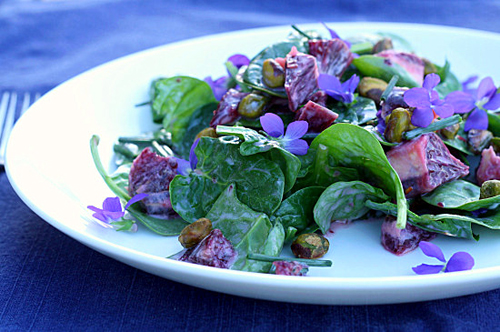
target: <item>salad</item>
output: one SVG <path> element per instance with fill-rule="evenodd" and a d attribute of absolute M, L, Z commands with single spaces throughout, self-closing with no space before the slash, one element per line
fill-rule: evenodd
<path fill-rule="evenodd" d="M 138 106 L 151 108 L 152 120 L 161 127 L 155 132 L 135 137 L 120 137 L 114 148 L 119 169 L 111 175 L 106 172 L 97 153 L 98 136 L 91 137 L 91 150 L 96 166 L 104 180 L 117 197 L 106 198 L 102 208 L 90 206 L 96 221 L 120 231 L 135 230 L 138 222 L 162 236 L 177 236 L 184 250 L 170 258 L 203 265 L 256 272 L 304 276 L 310 266 L 332 266 L 330 261 L 321 259 L 329 250 L 328 234 L 333 224 L 357 222 L 372 218 L 385 218 L 381 228 L 381 246 L 399 256 L 420 246 L 424 253 L 441 260 L 438 248 L 427 242 L 439 235 L 478 240 L 471 225 L 500 229 L 500 93 L 490 77 L 460 82 L 451 70 L 451 64 L 423 58 L 413 52 L 409 43 L 399 36 L 388 34 L 354 36 L 343 39 L 325 25 L 325 31 L 303 31 L 293 25 L 289 35 L 250 58 L 241 54 L 231 55 L 225 64 L 228 75 L 216 79 L 179 76 L 155 79 L 150 85 L 150 101 Z M 290 246 L 295 257 L 284 257 L 280 254 L 285 246 Z M 436 273 L 446 269 L 445 265 L 433 272 L 421 268 L 418 273 Z"/>

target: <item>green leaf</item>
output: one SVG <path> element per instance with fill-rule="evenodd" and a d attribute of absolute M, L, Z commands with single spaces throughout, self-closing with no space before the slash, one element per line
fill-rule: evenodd
<path fill-rule="evenodd" d="M 337 182 L 328 187 L 320 196 L 314 208 L 314 219 L 320 228 L 323 234 L 326 234 L 330 227 L 332 221 L 341 220 L 352 221 L 362 217 L 370 210 L 365 205 L 366 200 L 381 202 L 387 201 L 390 197 L 385 194 L 381 189 L 375 188 L 366 183 L 359 181 L 353 181 L 351 182 Z"/>
<path fill-rule="evenodd" d="M 489 120 L 488 130 L 492 132 L 496 137 L 500 137 L 500 114 L 490 111 L 487 112 L 488 116 L 488 122 Z"/>
<path fill-rule="evenodd" d="M 202 130 L 208 127 L 210 122 L 213 117 L 213 112 L 217 107 L 218 103 L 211 103 L 198 107 L 191 115 L 187 124 L 184 130 L 176 135 L 172 136 L 173 147 L 179 156 L 187 160 L 188 160 L 191 147 L 195 139 L 197 134 Z"/>
<path fill-rule="evenodd" d="M 421 196 L 421 198 L 427 203 L 434 206 L 446 209 L 455 209 L 467 211 L 475 211 L 481 209 L 485 209 L 496 210 L 500 203 L 500 196 L 496 196 L 484 199 L 479 199 L 480 195 L 480 187 L 477 186 L 469 182 L 462 180 L 457 180 L 443 184 L 430 193 Z"/>
<path fill-rule="evenodd" d="M 379 142 L 375 136 L 364 129 L 354 125 L 348 124 L 336 124 L 323 131 L 311 144 L 311 148 L 318 148 L 320 144 L 328 148 L 329 156 L 333 159 L 335 166 L 354 168 L 358 171 L 362 180 L 367 181 L 377 187 L 382 189 L 394 199 L 396 200 L 399 212 L 397 218 L 397 224 L 399 228 L 405 228 L 406 218 L 407 204 L 402 184 L 397 173 L 390 164 Z"/>
<path fill-rule="evenodd" d="M 334 157 L 332 157 L 327 146 L 319 144 L 317 148 L 309 148 L 307 154 L 301 158 L 302 166 L 300 173 L 301 177 L 297 179 L 296 184 L 292 191 L 296 191 L 300 189 L 312 186 L 318 186 L 325 187 L 333 183 L 341 181 L 350 181 L 359 179 L 359 173 L 355 168 L 339 166 L 338 167 Z"/>
<path fill-rule="evenodd" d="M 272 225 L 266 214 L 257 212 L 253 210 L 237 199 L 236 188 L 235 184 L 230 184 L 222 193 L 206 216 L 212 223 L 214 228 L 219 228 L 226 238 L 231 242 L 238 253 L 238 258 L 231 268 L 233 269 L 257 272 L 268 272 L 270 266 L 266 264 L 252 262 L 248 262 L 246 257 L 249 252 L 265 254 L 265 246 L 269 236 Z M 271 252 L 275 248 L 271 246 L 267 249 Z M 282 239 L 284 240 L 284 231 Z M 279 236 L 273 233 L 273 236 Z M 267 271 L 265 270 L 267 265 Z"/>
<path fill-rule="evenodd" d="M 285 177 L 279 166 L 261 154 L 242 156 L 240 152 L 239 140 L 234 137 L 224 137 L 217 139 L 202 136 L 195 150 L 198 160 L 197 168 L 186 176 L 176 176 L 170 185 L 170 195 L 173 208 L 183 219 L 192 222 L 206 215 L 222 191 L 231 183 L 235 183 L 238 188 L 238 198 L 253 210 L 266 213 L 270 215 L 278 208 L 282 200 L 285 182 Z"/>
<path fill-rule="evenodd" d="M 121 167 L 112 176 L 108 175 L 103 166 L 98 153 L 97 147 L 99 143 L 99 137 L 94 135 L 90 142 L 92 156 L 96 167 L 101 176 L 111 190 L 124 202 L 128 202 L 131 198 L 128 194 L 127 188 L 128 184 L 128 174 L 130 170 L 130 165 Z M 131 215 L 155 233 L 166 236 L 174 235 L 178 235 L 187 224 L 183 219 L 161 219 L 152 217 L 142 212 L 137 206 L 137 204 L 134 204 L 127 209 Z"/>
<path fill-rule="evenodd" d="M 262 82 L 262 70 L 263 64 L 266 59 L 273 59 L 279 57 L 285 58 L 294 45 L 299 52 L 308 53 L 303 39 L 294 39 L 296 40 L 285 41 L 276 43 L 267 47 L 253 58 L 242 76 L 243 82 L 250 85 L 255 89 L 266 92 L 271 95 L 283 98 L 288 98 L 284 88 L 269 88 Z"/>
<path fill-rule="evenodd" d="M 440 98 L 446 97 L 450 92 L 462 90 L 462 84 L 457 78 L 450 70 L 450 63 L 446 60 L 444 67 L 435 66 L 439 68 L 438 76 L 439 75 L 441 79 L 441 83 L 437 85 L 435 89 L 439 94 Z"/>
<path fill-rule="evenodd" d="M 349 123 L 357 125 L 361 125 L 376 119 L 377 110 L 375 102 L 371 99 L 358 96 L 355 101 L 351 104 L 346 105 L 338 102 L 338 107 L 331 108 L 339 115 L 335 122 L 338 123 Z"/>
<path fill-rule="evenodd" d="M 428 231 L 437 233 L 452 237 L 456 237 L 470 239 L 474 239 L 476 238 L 472 232 L 471 223 L 474 219 L 462 216 L 449 214 L 433 215 L 429 214 L 423 215 L 418 215 L 408 210 L 408 221 L 413 225 Z M 378 203 L 367 201 L 365 205 L 371 209 L 383 212 L 389 215 L 395 216 L 399 215 L 398 210 L 396 205 L 389 202 L 382 203 Z"/>
<path fill-rule="evenodd" d="M 163 122 L 163 126 L 169 131 L 173 131 L 174 136 L 180 129 L 185 127 L 190 115 L 199 107 L 208 103 L 216 101 L 211 88 L 207 83 L 196 78 L 185 76 L 174 76 L 174 77 L 158 79 L 152 82 L 150 90 L 152 103 L 151 105 L 153 117 L 153 121 L 159 123 Z"/>
<path fill-rule="evenodd" d="M 240 146 L 240 153 L 244 156 L 248 156 L 260 153 L 264 153 L 265 157 L 279 165 L 285 177 L 285 193 L 291 190 L 295 183 L 301 166 L 299 158 L 280 146 L 279 141 L 272 139 L 260 134 L 252 129 L 241 127 L 217 126 L 216 132 L 220 135 L 228 135 L 235 136 L 243 140 Z"/>
<path fill-rule="evenodd" d="M 398 82 L 398 86 L 409 87 L 418 87 L 419 85 L 405 69 L 395 62 L 389 65 L 385 62 L 386 58 L 370 55 L 364 55 L 357 58 L 353 59 L 353 64 L 363 76 L 367 76 L 381 79 L 387 82 L 389 82 L 393 76 L 397 75 L 399 77 Z"/>
<path fill-rule="evenodd" d="M 304 188 L 296 192 L 282 202 L 280 206 L 272 217 L 280 221 L 285 229 L 287 229 L 287 234 L 289 234 L 288 228 L 293 227 L 297 231 L 303 230 L 314 221 L 313 209 L 317 201 L 324 189 L 323 187 L 315 186 Z"/>

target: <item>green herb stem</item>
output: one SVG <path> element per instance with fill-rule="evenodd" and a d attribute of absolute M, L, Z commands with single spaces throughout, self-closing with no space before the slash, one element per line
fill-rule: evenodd
<path fill-rule="evenodd" d="M 373 48 L 373 44 L 369 42 L 365 42 L 363 43 L 353 44 L 351 47 L 351 53 L 363 54 L 371 52 Z"/>
<path fill-rule="evenodd" d="M 267 262 L 282 261 L 294 261 L 304 263 L 308 265 L 308 266 L 323 267 L 330 267 L 333 265 L 332 261 L 328 260 L 305 259 L 295 258 L 287 258 L 271 256 L 253 253 L 249 253 L 247 256 L 248 260 L 249 259 Z"/>
<path fill-rule="evenodd" d="M 462 120 L 460 115 L 456 114 L 456 115 L 434 122 L 428 126 L 424 128 L 418 128 L 404 133 L 404 140 L 410 140 L 419 136 L 423 134 L 433 132 L 447 127 L 461 122 Z"/>
<path fill-rule="evenodd" d="M 313 38 L 304 32 L 296 26 L 294 25 L 290 26 L 295 30 L 301 35 L 308 39 L 308 40 L 312 40 Z"/>
<path fill-rule="evenodd" d="M 389 82 L 388 85 L 384 91 L 381 96 L 381 100 L 385 101 L 397 83 L 399 79 L 399 77 L 398 75 L 394 75 Z"/>

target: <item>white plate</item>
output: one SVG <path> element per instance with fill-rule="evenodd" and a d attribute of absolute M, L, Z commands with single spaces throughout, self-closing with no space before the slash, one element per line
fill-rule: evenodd
<path fill-rule="evenodd" d="M 134 135 L 153 128 L 149 108 L 133 106 L 148 99 L 148 89 L 151 79 L 179 74 L 203 78 L 209 75 L 216 77 L 225 73 L 223 62 L 233 53 L 242 53 L 252 57 L 266 45 L 284 38 L 290 30 L 289 26 L 236 32 L 195 39 L 156 48 L 118 59 L 77 76 L 49 92 L 30 108 L 14 128 L 7 150 L 7 173 L 15 190 L 29 207 L 53 226 L 87 246 L 127 264 L 168 279 L 215 291 L 262 299 L 319 304 L 377 304 L 431 300 L 480 292 L 500 287 L 500 254 L 499 234 L 482 230 L 480 242 L 452 239 L 441 236 L 435 240 L 449 258 L 456 251 L 468 250 L 475 258 L 476 264 L 472 271 L 424 276 L 415 275 L 410 268 L 424 262 L 435 264 L 418 250 L 399 258 L 384 250 L 380 244 L 380 222 L 358 223 L 338 230 L 329 236 L 331 248 L 326 258 L 333 260 L 334 266 L 330 268 L 311 268 L 308 278 L 257 274 L 212 268 L 164 259 L 181 248 L 175 237 L 161 237 L 140 226 L 138 233 L 124 233 L 102 228 L 89 220 L 88 204 L 100 206 L 104 198 L 112 195 L 94 167 L 89 150 L 89 139 L 94 133 L 101 137 L 100 151 L 103 161 L 112 168 L 112 143 L 121 135 Z M 331 27 L 344 37 L 366 32 L 393 32 L 407 38 L 419 54 L 439 63 L 449 60 L 455 73 L 462 79 L 472 74 L 489 75 L 500 84 L 500 66 L 495 62 L 500 48 L 500 36 L 496 34 L 455 28 L 420 25 L 367 23 L 343 24 L 330 23 Z M 322 26 L 302 26 L 318 28 Z"/>

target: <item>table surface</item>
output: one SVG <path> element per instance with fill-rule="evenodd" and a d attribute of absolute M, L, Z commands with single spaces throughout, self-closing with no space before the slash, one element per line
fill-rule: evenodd
<path fill-rule="evenodd" d="M 169 328 L 179 330 L 300 330 L 315 328 L 342 330 L 401 330 L 406 329 L 429 330 L 488 330 L 497 328 L 500 314 L 500 290 L 457 298 L 419 303 L 376 306 L 324 306 L 271 302 L 215 293 L 163 279 L 120 263 L 86 247 L 53 228 L 30 210 L 15 193 L 2 169 L 0 173 L 0 254 L 0 330 L 156 330 Z M 184 39 L 216 33 L 249 28 L 296 23 L 363 21 L 428 23 L 472 28 L 500 32 L 500 1 L 430 0 L 388 1 L 364 0 L 318 1 L 306 0 L 282 1 L 242 0 L 238 1 L 216 0 L 209 2 L 192 0 L 176 1 L 154 1 L 136 0 L 24 1 L 0 0 L 0 90 L 32 91 L 45 92 L 75 75 L 115 58 L 152 47 Z"/>

